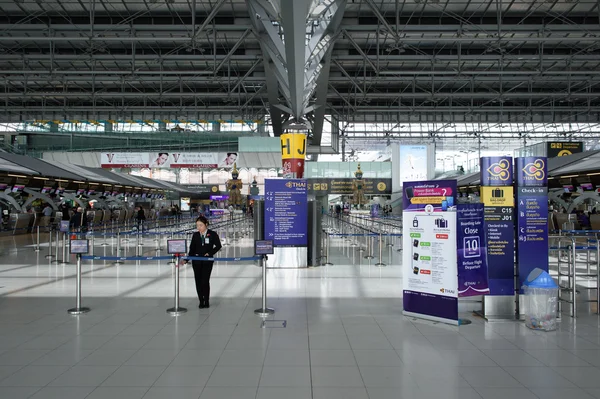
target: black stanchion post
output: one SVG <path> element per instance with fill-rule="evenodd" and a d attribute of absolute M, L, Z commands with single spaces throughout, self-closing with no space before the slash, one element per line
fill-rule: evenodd
<path fill-rule="evenodd" d="M 50 259 L 54 257 L 54 256 L 52 253 L 52 246 L 53 248 L 52 241 L 52 232 L 51 230 L 48 234 L 49 238 L 48 245 L 48 255 L 47 255 L 44 257 Z"/>

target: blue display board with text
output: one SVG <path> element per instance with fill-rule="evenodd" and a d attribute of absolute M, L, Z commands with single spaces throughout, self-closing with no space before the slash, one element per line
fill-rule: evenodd
<path fill-rule="evenodd" d="M 265 179 L 265 240 L 273 240 L 274 247 L 302 247 L 307 246 L 308 214 L 307 181 L 303 179 Z"/>

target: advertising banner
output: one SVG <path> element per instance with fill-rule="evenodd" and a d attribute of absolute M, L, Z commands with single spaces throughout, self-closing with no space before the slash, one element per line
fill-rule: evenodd
<path fill-rule="evenodd" d="M 458 297 L 464 297 L 489 294 L 487 262 L 487 250 L 485 238 L 484 223 L 484 208 L 482 204 L 460 204 L 457 208 L 457 241 L 458 273 Z"/>
<path fill-rule="evenodd" d="M 548 271 L 548 208 L 547 187 L 518 187 L 517 210 L 518 214 L 517 223 L 518 245 L 517 259 L 519 267 L 519 289 L 522 287 L 523 283 L 531 271 L 536 268 L 540 268 L 545 271 Z"/>
<path fill-rule="evenodd" d="M 456 190 L 456 181 L 439 181 L 405 182 L 403 189 L 404 210 L 403 215 L 403 304 L 404 314 L 458 325 L 458 298 L 456 212 L 455 200 Z"/>
<path fill-rule="evenodd" d="M 482 157 L 480 160 L 480 181 L 482 186 L 512 186 L 513 180 L 513 166 L 512 157 Z"/>
<path fill-rule="evenodd" d="M 170 167 L 175 168 L 217 168 L 219 164 L 219 160 L 224 161 L 224 159 L 218 159 L 219 154 L 215 153 L 172 153 Z"/>
<path fill-rule="evenodd" d="M 148 153 L 135 153 L 101 153 L 101 167 L 106 168 L 148 168 L 150 158 Z"/>
<path fill-rule="evenodd" d="M 455 209 L 457 188 L 456 180 L 440 180 L 436 181 L 412 182 L 405 182 L 403 188 L 403 210 L 415 210 L 442 211 L 446 211 L 451 209 Z"/>
<path fill-rule="evenodd" d="M 400 145 L 400 184 L 403 186 L 404 182 L 411 181 L 426 180 L 428 177 L 428 149 L 426 145 Z"/>
<path fill-rule="evenodd" d="M 544 157 L 523 157 L 516 159 L 516 166 L 515 170 L 517 183 L 517 186 L 522 187 L 547 187 L 547 159 Z"/>
<path fill-rule="evenodd" d="M 353 193 L 352 186 L 354 179 L 352 178 L 312 178 L 307 179 L 308 185 L 308 193 L 316 195 L 325 195 L 332 194 L 349 195 Z M 392 192 L 392 179 L 387 178 L 381 179 L 363 178 L 363 187 L 365 195 L 390 195 Z"/>
<path fill-rule="evenodd" d="M 289 247 L 298 247 L 307 246 L 308 215 L 307 186 L 306 180 L 298 179 L 265 179 L 265 239 L 273 240 L 276 247 L 288 246 Z"/>
<path fill-rule="evenodd" d="M 216 153 L 194 152 L 154 152 L 150 153 L 101 153 L 101 167 L 106 168 L 201 168 L 205 169 L 228 168 L 232 168 L 238 157 L 238 153 Z"/>
<path fill-rule="evenodd" d="M 281 149 L 283 173 L 283 177 L 294 178 L 303 178 L 304 166 L 306 150 L 306 142 L 307 136 L 303 133 L 287 133 L 280 136 L 281 142 Z"/>
<path fill-rule="evenodd" d="M 584 151 L 584 146 L 583 142 L 547 142 L 547 157 L 549 158 L 565 156 L 571 155 L 576 153 L 580 153 Z"/>

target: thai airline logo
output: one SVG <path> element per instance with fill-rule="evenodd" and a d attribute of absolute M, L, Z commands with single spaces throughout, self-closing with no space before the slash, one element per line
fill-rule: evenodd
<path fill-rule="evenodd" d="M 537 159 L 532 162 L 526 164 L 522 170 L 526 177 L 540 181 L 544 180 L 545 176 L 545 161 L 541 159 Z"/>
<path fill-rule="evenodd" d="M 489 166 L 487 170 L 491 178 L 498 179 L 502 181 L 507 181 L 510 177 L 510 162 L 506 159 L 502 159 L 498 162 L 494 163 Z"/>

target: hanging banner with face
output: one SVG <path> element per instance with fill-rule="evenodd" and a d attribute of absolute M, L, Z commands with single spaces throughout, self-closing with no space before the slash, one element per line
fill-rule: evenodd
<path fill-rule="evenodd" d="M 306 151 L 306 134 L 302 133 L 287 133 L 281 135 L 281 152 L 282 156 L 283 178 L 302 178 L 303 176 Z"/>

